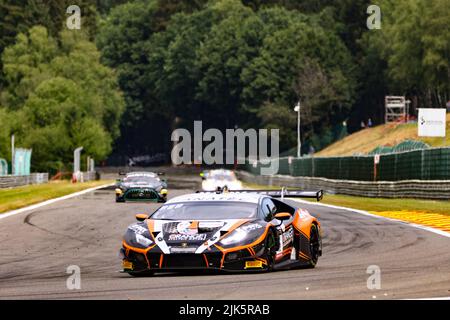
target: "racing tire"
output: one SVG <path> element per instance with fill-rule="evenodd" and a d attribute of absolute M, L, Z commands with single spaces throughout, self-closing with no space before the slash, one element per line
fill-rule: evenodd
<path fill-rule="evenodd" d="M 310 234 L 309 247 L 310 255 L 310 259 L 307 266 L 309 268 L 315 268 L 316 265 L 321 254 L 320 249 L 321 251 L 321 243 L 320 234 L 318 228 L 314 223 L 311 227 Z"/>
<path fill-rule="evenodd" d="M 123 199 L 119 199 L 121 198 L 116 197 L 116 203 L 123 203 L 126 201 Z"/>
<path fill-rule="evenodd" d="M 158 203 L 166 203 L 167 202 L 167 198 L 160 198 L 158 201 Z"/>
<path fill-rule="evenodd" d="M 275 263 L 275 259 L 277 248 L 277 240 L 274 233 L 272 229 L 270 229 L 265 239 L 265 245 L 264 243 L 265 249 L 265 257 L 268 262 L 267 272 L 269 272 L 273 271 Z"/>
<path fill-rule="evenodd" d="M 141 272 L 128 272 L 128 273 L 130 276 L 138 278 L 143 277 L 149 277 L 154 275 L 154 271 L 143 271 Z"/>

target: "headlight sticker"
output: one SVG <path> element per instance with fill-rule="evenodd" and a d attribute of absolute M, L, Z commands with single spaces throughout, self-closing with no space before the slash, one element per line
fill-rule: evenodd
<path fill-rule="evenodd" d="M 263 227 L 263 226 L 257 223 L 254 223 L 250 224 L 244 225 L 238 228 L 229 235 L 220 241 L 220 243 L 227 246 L 232 244 L 239 243 L 245 239 L 249 242 L 256 240 L 256 238 L 260 236 L 259 232 L 254 233 L 253 231 L 264 228 Z"/>
<path fill-rule="evenodd" d="M 149 247 L 152 243 L 153 245 L 153 241 L 139 234 L 136 234 L 136 239 L 137 243 L 146 247 Z"/>
<path fill-rule="evenodd" d="M 250 232 L 261 228 L 263 227 L 259 224 L 255 224 L 257 223 L 253 224 L 250 224 L 242 226 L 238 229 L 240 229 L 246 232 Z"/>
<path fill-rule="evenodd" d="M 227 245 L 234 243 L 237 243 L 245 239 L 247 235 L 247 233 L 239 228 L 237 229 L 229 235 L 227 236 L 223 239 L 221 241 L 222 244 Z"/>
<path fill-rule="evenodd" d="M 145 233 L 146 231 L 147 233 L 147 228 L 144 227 L 138 224 L 134 224 L 136 225 L 132 225 L 127 228 L 137 234 L 141 235 Z"/>

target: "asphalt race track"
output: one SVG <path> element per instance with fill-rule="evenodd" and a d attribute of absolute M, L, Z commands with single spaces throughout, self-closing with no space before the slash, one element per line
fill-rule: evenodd
<path fill-rule="evenodd" d="M 324 233 L 324 253 L 315 269 L 304 269 L 253 274 L 160 274 L 147 278 L 135 278 L 119 273 L 121 262 L 118 257 L 122 234 L 128 225 L 134 222 L 136 213 L 149 213 L 160 204 L 115 204 L 113 190 L 100 190 L 0 220 L 0 299 L 239 299 L 392 299 L 450 297 L 450 238 L 412 227 L 405 224 L 366 216 L 351 212 L 310 205 L 306 208 L 321 220 Z M 76 265 L 81 268 L 81 290 L 67 290 L 67 266 Z M 367 268 L 372 265 L 380 266 L 381 273 L 381 290 L 371 290 L 367 289 Z M 180 184 L 176 190 L 169 175 L 170 196 L 193 192 Z"/>

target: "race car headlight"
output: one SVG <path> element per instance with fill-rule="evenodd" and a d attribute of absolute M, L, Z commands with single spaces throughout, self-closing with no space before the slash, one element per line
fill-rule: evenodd
<path fill-rule="evenodd" d="M 137 234 L 135 234 L 135 239 L 137 243 L 145 247 L 148 247 L 153 244 L 153 241 L 144 236 Z"/>
<path fill-rule="evenodd" d="M 225 245 L 229 245 L 234 243 L 238 243 L 245 239 L 247 235 L 245 232 L 238 229 L 237 229 L 230 235 L 221 240 L 221 243 Z"/>
<path fill-rule="evenodd" d="M 245 245 L 250 244 L 260 238 L 264 230 L 262 225 L 255 223 L 251 224 L 247 224 L 236 229 L 230 234 L 222 239 L 219 243 L 219 245 L 225 248 L 240 245 Z"/>
<path fill-rule="evenodd" d="M 168 194 L 168 190 L 166 189 L 162 189 L 160 192 L 161 195 L 167 195 Z"/>
<path fill-rule="evenodd" d="M 154 243 L 150 238 L 151 238 L 150 233 L 146 230 L 142 229 L 146 227 L 144 227 L 139 225 L 133 225 L 128 228 L 124 236 L 124 241 L 129 245 L 133 247 L 146 249 Z"/>
<path fill-rule="evenodd" d="M 123 193 L 122 189 L 118 188 L 114 190 L 116 191 L 114 192 L 118 195 L 124 194 Z"/>

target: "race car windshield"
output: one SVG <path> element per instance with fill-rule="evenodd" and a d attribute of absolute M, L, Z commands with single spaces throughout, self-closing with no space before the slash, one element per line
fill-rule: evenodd
<path fill-rule="evenodd" d="M 156 178 L 147 176 L 134 176 L 132 177 L 128 177 L 123 180 L 123 182 L 128 183 L 140 182 L 153 183 L 157 183 L 160 181 Z"/>
<path fill-rule="evenodd" d="M 198 220 L 233 219 L 249 219 L 257 217 L 257 204 L 236 202 L 197 202 L 193 203 L 182 203 L 168 204 L 163 206 L 154 213 L 151 217 L 152 219 L 163 220 L 183 220 L 187 219 Z"/>
<path fill-rule="evenodd" d="M 231 181 L 235 180 L 232 176 L 228 175 L 218 174 L 214 174 L 216 175 L 212 175 L 211 174 L 210 179 L 222 180 L 227 181 Z"/>

